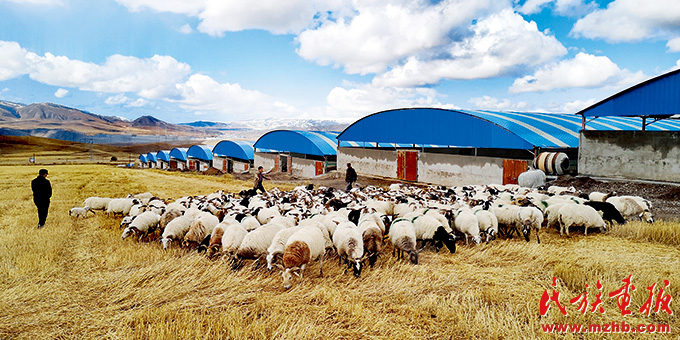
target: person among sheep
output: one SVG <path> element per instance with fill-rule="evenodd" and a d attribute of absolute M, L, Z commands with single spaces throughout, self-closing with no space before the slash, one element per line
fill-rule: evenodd
<path fill-rule="evenodd" d="M 265 174 L 262 166 L 258 166 L 258 171 L 255 178 L 255 182 L 253 188 L 253 190 L 257 191 L 259 189 L 263 193 L 267 192 L 266 191 L 263 186 L 262 183 L 264 179 L 270 180 L 269 179 L 269 178 L 265 176 Z"/>
<path fill-rule="evenodd" d="M 352 168 L 351 163 L 347 163 L 347 167 L 345 181 L 348 184 L 345 191 L 349 192 L 352 188 L 353 183 L 356 182 L 357 178 L 357 174 L 354 168 Z"/>
<path fill-rule="evenodd" d="M 52 188 L 49 180 L 47 180 L 48 170 L 46 169 L 40 169 L 38 177 L 32 180 L 31 185 L 33 195 L 33 199 L 38 211 L 39 222 L 37 228 L 39 229 L 44 227 L 48 213 L 50 203 L 50 199 L 52 195 Z"/>

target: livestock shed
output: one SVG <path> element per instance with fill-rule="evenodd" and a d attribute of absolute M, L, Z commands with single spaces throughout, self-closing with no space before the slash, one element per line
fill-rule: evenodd
<path fill-rule="evenodd" d="M 338 164 L 352 163 L 357 172 L 369 175 L 445 185 L 482 184 L 499 184 L 516 183 L 517 176 L 526 169 L 530 162 L 540 152 L 564 152 L 573 160 L 577 159 L 580 131 L 582 123 L 580 116 L 569 114 L 453 110 L 429 108 L 414 108 L 383 111 L 366 116 L 346 128 L 339 136 Z M 636 129 L 634 120 L 616 118 L 589 124 L 587 130 L 613 130 Z"/>
<path fill-rule="evenodd" d="M 616 177 L 680 182 L 680 104 L 680 69 L 650 79 L 611 96 L 577 113 L 581 117 L 583 126 L 587 126 L 616 119 L 628 121 L 638 127 L 632 131 L 590 131 L 586 128 L 581 133 L 581 141 L 579 153 L 579 173 L 591 176 Z"/>
<path fill-rule="evenodd" d="M 150 152 L 149 152 L 146 157 L 149 169 L 150 168 L 156 168 L 157 166 L 157 160 L 156 153 Z"/>
<path fill-rule="evenodd" d="M 213 158 L 212 151 L 210 147 L 205 145 L 193 145 L 188 149 L 187 154 L 187 162 L 189 170 L 204 171 L 208 170 L 212 166 L 212 162 Z"/>
<path fill-rule="evenodd" d="M 140 154 L 139 159 L 140 163 L 140 167 L 143 168 L 149 167 L 148 166 L 147 155 L 145 154 Z"/>
<path fill-rule="evenodd" d="M 169 157 L 170 155 L 170 169 L 175 170 L 183 170 L 187 169 L 187 154 L 188 148 L 173 148 L 170 152 Z"/>
<path fill-rule="evenodd" d="M 266 133 L 257 140 L 254 145 L 254 167 L 262 166 L 266 169 L 271 169 L 277 172 L 283 172 L 309 178 L 323 174 L 329 171 L 337 169 L 337 133 L 318 131 L 278 130 Z"/>
<path fill-rule="evenodd" d="M 165 170 L 169 169 L 170 155 L 170 150 L 161 150 L 156 153 L 157 163 L 157 168 L 164 170 Z"/>
<path fill-rule="evenodd" d="M 213 158 L 213 167 L 214 167 L 228 173 L 237 172 L 245 172 L 250 170 L 254 162 L 254 148 L 252 142 L 223 140 L 216 144 L 212 150 Z"/>

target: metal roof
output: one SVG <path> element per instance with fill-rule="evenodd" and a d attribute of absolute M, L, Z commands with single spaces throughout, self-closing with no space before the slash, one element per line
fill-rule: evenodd
<path fill-rule="evenodd" d="M 142 163 L 147 163 L 147 155 L 143 154 L 140 154 L 139 159 Z"/>
<path fill-rule="evenodd" d="M 161 150 L 157 152 L 156 156 L 158 160 L 169 162 L 170 158 L 170 150 Z"/>
<path fill-rule="evenodd" d="M 212 151 L 209 146 L 203 145 L 193 145 L 188 149 L 187 153 L 187 157 L 189 157 L 207 161 L 212 161 L 213 157 L 212 156 Z"/>
<path fill-rule="evenodd" d="M 505 112 L 461 110 L 450 110 L 430 108 L 414 108 L 383 111 L 362 118 L 345 129 L 338 137 L 341 147 L 385 147 L 404 148 L 408 147 L 427 148 L 466 147 L 516 149 L 530 149 L 534 147 L 549 148 L 578 148 L 582 117 L 572 114 Z M 634 117 L 609 117 L 590 122 L 586 126 L 586 130 L 640 130 L 642 119 Z M 680 121 L 660 121 L 647 126 L 647 130 L 680 130 Z"/>
<path fill-rule="evenodd" d="M 152 162 L 156 162 L 157 160 L 156 154 L 152 152 L 149 152 L 147 155 L 147 161 Z"/>
<path fill-rule="evenodd" d="M 669 117 L 673 115 L 680 114 L 680 69 L 653 78 L 613 95 L 577 113 L 586 117 L 625 116 Z"/>
<path fill-rule="evenodd" d="M 188 149 L 186 148 L 173 148 L 170 152 L 169 157 L 174 158 L 182 161 L 186 161 L 187 159 L 187 153 Z"/>
<path fill-rule="evenodd" d="M 266 133 L 257 140 L 254 146 L 257 152 L 290 152 L 311 155 L 322 156 L 337 155 L 337 139 L 338 134 L 333 132 L 315 131 L 283 130 L 277 130 Z"/>
<path fill-rule="evenodd" d="M 213 156 L 226 157 L 231 157 L 240 159 L 245 160 L 254 160 L 254 148 L 252 142 L 236 141 L 223 140 L 216 144 L 212 150 Z"/>

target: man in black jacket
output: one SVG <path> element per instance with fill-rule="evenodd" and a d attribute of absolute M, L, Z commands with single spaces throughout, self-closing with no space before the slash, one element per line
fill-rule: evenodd
<path fill-rule="evenodd" d="M 353 183 L 357 181 L 357 174 L 353 167 L 352 169 L 351 163 L 347 163 L 347 169 L 346 173 L 345 182 L 348 183 L 346 190 L 348 193 L 352 188 Z"/>
<path fill-rule="evenodd" d="M 52 195 L 52 188 L 49 180 L 47 180 L 48 170 L 46 169 L 39 169 L 39 176 L 32 181 L 31 186 L 33 193 L 33 199 L 36 206 L 38 210 L 39 221 L 37 229 L 44 227 L 47 216 L 50 203 L 50 199 Z"/>

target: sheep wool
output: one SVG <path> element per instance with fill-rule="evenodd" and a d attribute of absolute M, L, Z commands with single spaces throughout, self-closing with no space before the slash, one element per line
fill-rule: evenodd
<path fill-rule="evenodd" d="M 602 232 L 606 232 L 606 226 L 604 221 L 597 211 L 592 207 L 584 205 L 566 205 L 559 209 L 560 236 L 566 230 L 567 237 L 569 234 L 569 228 L 575 226 L 584 226 L 584 234 L 587 235 L 587 228 L 599 228 Z"/>
<path fill-rule="evenodd" d="M 323 236 L 320 229 L 314 226 L 308 226 L 297 231 L 288 239 L 283 256 L 283 266 L 284 270 L 282 274 L 284 283 L 284 288 L 288 290 L 291 286 L 290 280 L 292 272 L 299 269 L 301 279 L 308 263 L 312 260 L 319 259 L 320 267 L 320 275 L 323 275 L 323 258 L 325 251 Z"/>

